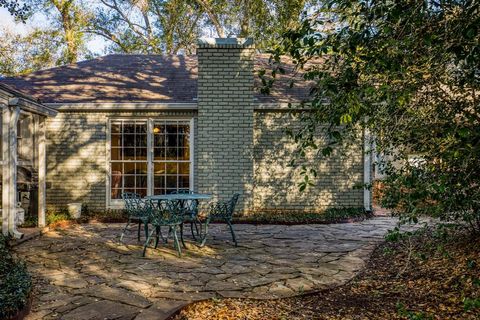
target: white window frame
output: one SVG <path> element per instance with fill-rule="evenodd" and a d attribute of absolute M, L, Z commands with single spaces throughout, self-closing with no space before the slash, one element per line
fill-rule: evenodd
<path fill-rule="evenodd" d="M 106 128 L 106 207 L 110 209 L 120 209 L 124 208 L 124 202 L 120 199 L 111 199 L 111 128 L 112 122 L 124 120 L 139 121 L 147 121 L 147 195 L 152 195 L 154 187 L 154 180 L 153 167 L 154 163 L 153 156 L 154 149 L 153 142 L 153 129 L 155 121 L 180 121 L 189 122 L 189 150 L 190 156 L 189 160 L 190 164 L 189 169 L 190 173 L 189 178 L 190 191 L 194 189 L 194 118 L 192 117 L 185 118 L 177 117 L 173 118 L 167 117 L 150 117 L 146 118 L 128 117 L 112 117 L 107 119 Z"/>

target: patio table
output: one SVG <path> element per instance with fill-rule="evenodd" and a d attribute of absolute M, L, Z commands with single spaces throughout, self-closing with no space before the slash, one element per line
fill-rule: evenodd
<path fill-rule="evenodd" d="M 178 194 L 169 194 L 157 195 L 147 196 L 145 199 L 157 201 L 166 200 L 176 200 L 183 201 L 183 202 L 187 200 L 207 200 L 212 198 L 212 194 L 189 193 L 189 194 L 176 193 Z"/>
<path fill-rule="evenodd" d="M 154 195 L 145 197 L 145 199 L 153 201 L 158 201 L 160 205 L 160 201 L 179 201 L 181 206 L 185 206 L 186 201 L 193 201 L 208 200 L 212 198 L 212 194 L 190 193 L 173 193 L 175 194 L 170 194 Z M 198 233 L 198 227 L 197 223 L 200 223 L 200 230 L 201 228 L 201 224 L 197 216 L 191 215 L 193 213 L 189 211 L 190 215 L 189 217 L 191 220 L 191 230 L 194 240 L 197 240 L 196 236 L 193 231 L 194 226 L 197 232 L 197 236 L 201 234 Z M 183 224 L 181 228 L 182 244 L 183 242 Z M 188 219 L 186 215 L 184 218 L 185 223 Z"/>

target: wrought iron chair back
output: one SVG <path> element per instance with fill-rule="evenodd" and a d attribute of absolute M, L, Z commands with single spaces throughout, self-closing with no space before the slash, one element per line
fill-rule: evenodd
<path fill-rule="evenodd" d="M 222 220 L 226 222 L 229 227 L 233 241 L 236 247 L 238 245 L 235 233 L 233 227 L 233 216 L 236 204 L 238 202 L 239 194 L 235 193 L 228 201 L 219 201 L 215 203 L 211 204 L 208 212 L 208 216 L 204 224 L 204 230 L 202 230 L 202 237 L 201 246 L 205 245 L 208 233 L 208 229 L 209 223 L 213 220 Z"/>
<path fill-rule="evenodd" d="M 149 205 L 153 208 L 152 209 L 150 220 L 152 225 L 160 225 L 162 226 L 177 225 L 183 222 L 184 207 L 183 209 L 176 200 L 163 200 L 159 202 L 155 201 L 149 201 Z"/>
<path fill-rule="evenodd" d="M 232 221 L 235 208 L 237 201 L 238 203 L 239 194 L 237 193 L 232 196 L 232 198 L 226 201 L 219 201 L 211 205 L 209 211 L 209 216 L 210 220 L 213 219 L 220 219 L 227 220 L 231 222 Z"/>
<path fill-rule="evenodd" d="M 140 241 L 140 231 L 141 225 L 143 222 L 146 235 L 148 235 L 148 222 L 151 211 L 151 207 L 147 201 L 141 198 L 139 194 L 131 192 L 123 192 L 122 195 L 122 199 L 124 200 L 125 206 L 128 216 L 128 220 L 127 224 L 123 230 L 120 240 L 124 240 L 123 239 L 125 232 L 132 221 L 133 220 L 138 220 L 138 233 L 137 237 Z"/>
<path fill-rule="evenodd" d="M 173 232 L 174 244 L 179 256 L 181 256 L 181 250 L 177 233 L 183 223 L 184 215 L 184 208 L 175 200 L 163 200 L 161 201 L 149 201 L 149 206 L 151 209 L 149 221 L 154 228 L 148 236 L 144 245 L 143 256 L 145 256 L 146 250 L 153 236 L 154 232 L 156 232 L 155 241 L 155 248 L 157 248 L 159 241 L 159 237 L 161 237 L 161 226 L 169 226 L 169 234 Z M 180 234 L 182 243 L 185 247 L 182 234 Z"/>

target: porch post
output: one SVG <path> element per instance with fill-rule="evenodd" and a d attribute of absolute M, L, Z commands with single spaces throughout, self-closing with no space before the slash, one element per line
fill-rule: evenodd
<path fill-rule="evenodd" d="M 372 144 L 370 132 L 366 128 L 364 131 L 364 176 L 364 184 L 369 186 L 369 188 L 364 188 L 364 209 L 367 211 L 372 211 L 372 190 L 371 186 L 372 180 Z"/>
<path fill-rule="evenodd" d="M 3 181 L 2 198 L 3 202 L 2 209 L 2 217 L 8 219 L 7 227 L 8 233 L 16 237 L 21 237 L 23 234 L 16 232 L 15 220 L 16 212 L 17 190 L 16 186 L 17 178 L 17 124 L 20 113 L 20 109 L 17 105 L 16 107 L 8 107 L 3 110 L 3 133 L 2 137 L 3 141 L 3 148 L 2 152 L 3 156 Z"/>
<path fill-rule="evenodd" d="M 10 112 L 9 108 L 6 106 L 2 108 L 2 234 L 6 236 L 8 235 L 9 213 L 9 207 L 7 206 L 8 200 L 10 182 L 9 181 L 9 157 L 8 146 L 9 126 Z"/>
<path fill-rule="evenodd" d="M 38 126 L 38 177 L 38 227 L 46 227 L 46 118 L 40 116 Z"/>

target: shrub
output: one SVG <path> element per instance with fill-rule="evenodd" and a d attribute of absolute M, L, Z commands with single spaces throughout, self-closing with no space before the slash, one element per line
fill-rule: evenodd
<path fill-rule="evenodd" d="M 17 311 L 23 309 L 27 304 L 31 290 L 32 284 L 31 276 L 30 276 L 24 263 L 15 260 L 12 255 L 5 236 L 0 235 L 0 319 L 7 319 L 15 315 Z"/>
<path fill-rule="evenodd" d="M 331 223 L 347 221 L 349 220 L 364 219 L 368 217 L 368 215 L 363 208 L 347 208 L 344 207 L 340 208 L 330 208 L 318 213 L 310 212 L 280 211 L 274 211 L 260 212 L 245 216 L 236 217 L 235 222 L 255 223 L 278 224 L 288 224 L 321 223 Z"/>

